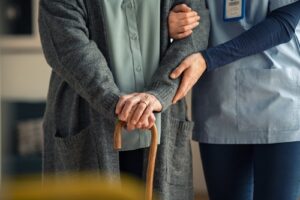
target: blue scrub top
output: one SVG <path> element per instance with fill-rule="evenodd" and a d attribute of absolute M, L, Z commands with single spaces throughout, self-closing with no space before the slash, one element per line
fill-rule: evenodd
<path fill-rule="evenodd" d="M 209 72 L 204 75 L 193 90 L 193 112 L 195 123 L 195 128 L 193 138 L 198 141 L 205 143 L 226 144 L 262 144 L 300 141 L 300 126 L 299 122 L 300 116 L 300 38 L 300 24 L 296 29 L 296 33 L 294 37 L 291 41 L 255 55 L 244 58 L 218 69 Z M 210 38 L 210 46 L 214 46 L 228 41 L 239 35 L 264 19 L 269 12 L 279 7 L 295 2 L 295 0 L 245 0 L 246 11 L 243 19 L 236 21 L 224 21 L 223 17 L 224 7 L 222 0 L 208 0 L 207 2 L 211 15 L 212 28 Z"/>

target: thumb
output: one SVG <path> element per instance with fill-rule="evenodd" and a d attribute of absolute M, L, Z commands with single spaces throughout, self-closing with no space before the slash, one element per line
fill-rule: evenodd
<path fill-rule="evenodd" d="M 188 90 L 190 83 L 189 77 L 184 74 L 183 78 L 182 79 L 179 87 L 172 101 L 173 105 L 174 104 L 178 103 L 176 102 L 183 98 L 186 94 Z"/>
<path fill-rule="evenodd" d="M 180 76 L 181 76 L 184 71 L 190 67 L 190 65 L 188 61 L 189 60 L 186 60 L 182 62 L 170 75 L 170 76 L 172 79 L 176 79 Z"/>
<path fill-rule="evenodd" d="M 180 4 L 176 6 L 171 10 L 174 12 L 188 12 L 192 10 L 192 9 L 185 4 Z"/>

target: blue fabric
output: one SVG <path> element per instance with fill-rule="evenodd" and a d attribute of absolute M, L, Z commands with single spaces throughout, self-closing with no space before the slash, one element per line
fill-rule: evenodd
<path fill-rule="evenodd" d="M 293 142 L 291 143 L 285 143 L 261 145 L 232 145 L 200 144 L 200 149 L 205 177 L 208 189 L 210 200 L 295 200 L 299 200 L 300 194 L 300 142 Z"/>
<path fill-rule="evenodd" d="M 300 1 L 284 6 L 273 11 L 266 17 L 266 19 L 254 26 L 250 29 L 237 37 L 227 42 L 208 49 L 203 51 L 202 52 L 203 56 L 206 61 L 208 71 L 212 70 L 230 63 L 244 57 L 258 53 L 280 44 L 288 42 L 293 36 L 295 32 L 296 27 L 299 22 L 300 18 Z"/>
<path fill-rule="evenodd" d="M 265 144 L 291 142 L 300 141 L 300 69 L 300 23 L 298 23 L 290 41 L 253 55 L 242 58 L 214 70 L 207 71 L 201 78 L 193 89 L 193 118 L 195 125 L 193 139 L 200 142 L 216 144 Z M 246 1 L 246 15 L 242 20 L 229 22 L 223 20 L 223 15 L 224 1 L 215 0 L 211 0 L 206 2 L 210 11 L 211 22 L 211 27 L 209 43 L 210 47 L 214 47 L 227 42 L 250 30 L 278 11 L 277 9 L 292 4 L 300 1 L 294 0 L 256 0 Z M 258 38 L 254 38 L 252 43 L 244 48 L 251 49 L 262 44 Z M 268 29 L 270 36 L 275 35 L 280 35 L 274 30 Z M 241 51 L 239 54 L 243 54 L 243 49 L 237 49 L 236 52 Z M 226 60 L 219 54 L 220 58 Z M 254 34 L 260 35 L 257 31 Z"/>

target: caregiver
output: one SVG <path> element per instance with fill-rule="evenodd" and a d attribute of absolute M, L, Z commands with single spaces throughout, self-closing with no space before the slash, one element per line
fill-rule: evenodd
<path fill-rule="evenodd" d="M 193 118 L 196 123 L 193 138 L 200 143 L 200 148 L 204 171 L 210 200 L 299 200 L 300 185 L 300 64 L 300 27 L 299 23 L 300 15 L 300 1 L 286 0 L 208 0 L 207 5 L 210 11 L 212 25 L 209 48 L 186 58 L 182 63 L 170 76 L 175 79 L 183 75 L 181 85 L 173 100 L 174 104 L 185 95 L 196 82 L 196 85 L 193 90 Z M 177 27 L 175 22 L 185 22 L 180 16 L 184 10 L 171 12 L 169 19 L 170 33 L 173 38 L 180 39 L 184 33 L 191 34 L 191 28 L 183 31 Z M 194 21 L 186 22 L 182 24 L 186 26 Z M 201 80 L 197 81 L 205 70 Z"/>

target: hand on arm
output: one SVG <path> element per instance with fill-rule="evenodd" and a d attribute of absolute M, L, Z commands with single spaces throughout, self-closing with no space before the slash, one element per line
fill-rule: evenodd
<path fill-rule="evenodd" d="M 163 108 L 162 111 L 166 110 L 170 106 L 178 88 L 180 83 L 180 79 L 171 79 L 170 76 L 171 72 L 187 57 L 190 55 L 206 48 L 208 43 L 208 37 L 210 28 L 210 24 L 209 13 L 207 9 L 205 4 L 205 0 L 187 0 L 183 2 L 188 2 L 190 7 L 191 8 L 201 14 L 201 23 L 193 29 L 193 33 L 187 37 L 179 40 L 175 40 L 170 44 L 168 44 L 168 48 L 163 51 L 161 59 L 159 66 L 152 79 L 152 81 L 147 88 L 148 93 L 154 95 L 161 103 Z M 174 9 L 178 4 L 183 0 L 174 0 Z M 165 19 L 168 19 L 169 13 L 166 13 Z M 162 47 L 167 46 L 164 42 Z"/>
<path fill-rule="evenodd" d="M 193 11 L 191 8 L 184 4 L 180 4 L 180 5 L 175 6 L 170 12 L 168 19 L 169 36 L 174 39 L 181 39 L 190 36 L 192 33 L 194 28 L 195 28 L 199 25 L 200 17 L 197 12 Z"/>
<path fill-rule="evenodd" d="M 172 72 L 170 76 L 172 79 L 176 79 L 183 75 L 180 85 L 173 99 L 172 103 L 174 104 L 178 101 L 185 97 L 186 95 L 202 75 L 206 69 L 206 63 L 203 57 L 200 53 L 196 53 L 191 55 L 184 59 L 178 67 Z M 187 37 L 193 33 L 193 29 L 199 25 L 200 16 L 188 6 L 184 4 L 176 5 L 172 10 L 169 15 L 168 21 L 169 27 L 169 34 L 171 38 L 176 39 L 182 39 Z"/>
<path fill-rule="evenodd" d="M 264 51 L 275 46 L 289 41 L 293 37 L 295 30 L 300 18 L 300 1 L 298 1 L 277 9 L 271 12 L 264 20 L 259 23 L 235 38 L 223 44 L 221 44 L 203 51 L 197 56 L 192 55 L 185 59 L 179 67 L 172 73 L 171 77 L 177 74 L 183 75 L 181 84 L 173 101 L 174 104 L 178 99 L 182 98 L 195 82 L 195 78 L 200 78 L 201 70 L 205 69 L 210 70 L 227 64 L 247 56 Z M 178 15 L 173 14 L 169 16 L 169 21 L 178 21 L 179 19 Z M 178 31 L 179 27 L 169 25 L 171 34 Z M 188 65 L 198 65 L 200 69 L 196 67 L 185 67 Z M 185 27 L 189 24 L 186 22 Z M 198 62 L 201 64 L 196 64 Z M 183 64 L 188 63 L 190 64 Z"/>
<path fill-rule="evenodd" d="M 183 75 L 180 85 L 172 102 L 174 105 L 178 101 L 185 97 L 186 95 L 192 88 L 200 78 L 205 71 L 206 69 L 206 63 L 201 53 L 196 53 L 189 56 L 172 72 L 170 76 L 172 79 L 176 79 Z"/>

